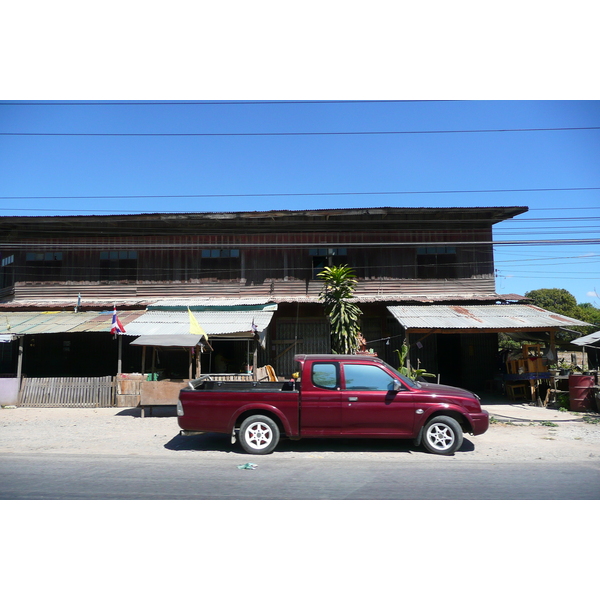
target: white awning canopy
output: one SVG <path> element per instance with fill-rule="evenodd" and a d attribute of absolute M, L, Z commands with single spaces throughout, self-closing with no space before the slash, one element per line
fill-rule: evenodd
<path fill-rule="evenodd" d="M 150 346 L 173 347 L 194 347 L 199 344 L 200 344 L 201 336 L 190 334 L 182 334 L 180 335 L 144 335 L 131 342 L 131 345 Z"/>
<path fill-rule="evenodd" d="M 569 343 L 580 346 L 589 346 L 600 347 L 600 330 L 591 334 L 573 340 Z"/>
<path fill-rule="evenodd" d="M 207 333 L 209 340 L 213 338 L 244 339 L 252 339 L 257 334 L 261 335 L 267 328 L 273 316 L 273 311 L 241 311 L 237 310 L 205 311 L 194 311 L 193 315 L 202 329 Z M 127 325 L 125 335 L 132 336 L 174 336 L 189 335 L 190 329 L 190 320 L 187 310 L 166 311 L 162 310 L 149 310 Z"/>

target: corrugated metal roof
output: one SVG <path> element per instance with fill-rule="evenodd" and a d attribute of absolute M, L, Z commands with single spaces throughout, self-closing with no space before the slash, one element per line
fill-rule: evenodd
<path fill-rule="evenodd" d="M 72 311 L 38 311 L 34 312 L 0 312 L 0 333 L 9 333 L 19 335 L 49 334 L 56 333 L 67 333 L 110 332 L 112 321 L 112 311 L 88 311 L 76 313 Z M 126 330 L 128 324 L 146 311 L 118 311 L 118 316 Z"/>
<path fill-rule="evenodd" d="M 265 297 L 247 297 L 225 298 L 192 297 L 190 298 L 168 298 L 157 301 L 148 306 L 148 310 L 154 310 L 163 308 L 167 308 L 185 310 L 189 307 L 195 311 L 206 309 L 222 309 L 229 310 L 233 309 L 238 310 L 246 308 L 249 311 L 273 311 L 277 309 L 277 304 Z"/>
<path fill-rule="evenodd" d="M 580 346 L 589 346 L 598 344 L 600 341 L 600 330 L 591 334 L 573 340 L 572 339 L 570 343 Z"/>
<path fill-rule="evenodd" d="M 587 325 L 587 323 L 548 311 L 532 305 L 485 305 L 473 306 L 465 305 L 403 306 L 391 306 L 387 307 L 389 311 L 405 329 L 490 329 L 494 330 L 513 329 L 537 329 Z"/>
<path fill-rule="evenodd" d="M 238 337 L 253 337 L 252 323 L 254 323 L 259 333 L 265 330 L 270 323 L 273 315 L 273 311 L 222 311 L 216 312 L 208 311 L 198 312 L 194 311 L 194 315 L 200 326 L 205 330 L 209 337 L 216 336 L 234 335 Z M 163 311 L 155 310 L 146 312 L 126 327 L 126 335 L 136 336 L 149 335 L 180 335 L 189 334 L 190 322 L 187 311 Z"/>

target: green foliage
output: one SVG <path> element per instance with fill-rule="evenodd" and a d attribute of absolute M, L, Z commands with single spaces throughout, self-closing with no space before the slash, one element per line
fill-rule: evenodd
<path fill-rule="evenodd" d="M 411 367 L 409 368 L 405 366 L 406 360 L 408 354 L 409 348 L 405 340 L 401 348 L 395 350 L 398 357 L 399 363 L 398 371 L 403 375 L 411 379 L 415 380 L 421 377 L 425 377 L 436 378 L 435 374 L 428 373 L 425 369 L 415 369 Z"/>
<path fill-rule="evenodd" d="M 553 288 L 543 288 L 525 293 L 526 297 L 533 301 L 535 305 L 550 311 L 569 316 L 573 316 L 577 309 L 577 303 L 576 298 L 565 289 Z"/>
<path fill-rule="evenodd" d="M 327 267 L 317 275 L 324 283 L 324 287 L 319 296 L 324 305 L 325 313 L 330 323 L 331 331 L 331 344 L 333 352 L 339 354 L 352 354 L 358 350 L 359 320 L 362 312 L 356 303 L 352 302 L 357 282 L 353 270 L 346 265 Z"/>
<path fill-rule="evenodd" d="M 498 335 L 498 344 L 499 348 L 503 349 L 507 349 L 513 351 L 517 351 L 521 350 L 522 344 L 524 342 L 518 342 L 509 337 L 507 334 L 500 332 Z"/>
<path fill-rule="evenodd" d="M 583 321 L 592 324 L 592 326 L 573 327 L 584 335 L 597 331 L 600 324 L 600 310 L 590 303 L 577 304 L 576 298 L 565 289 L 553 288 L 541 288 L 543 289 L 533 290 L 525 294 L 535 305 L 547 310 Z M 558 334 L 558 339 L 565 336 Z"/>

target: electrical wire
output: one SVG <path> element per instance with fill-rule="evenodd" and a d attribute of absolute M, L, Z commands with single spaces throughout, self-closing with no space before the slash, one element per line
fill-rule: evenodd
<path fill-rule="evenodd" d="M 160 133 L 156 132 L 148 133 L 105 133 L 95 133 L 85 132 L 81 133 L 53 132 L 0 132 L 0 136 L 33 137 L 273 137 L 334 136 L 398 135 L 459 134 L 516 133 L 541 132 L 592 131 L 600 130 L 600 126 L 589 126 L 587 127 L 524 128 L 486 129 L 462 130 L 420 130 L 370 131 L 318 132 L 220 132 L 188 133 Z"/>
<path fill-rule="evenodd" d="M 323 196 L 370 196 L 403 195 L 450 194 L 499 193 L 520 193 L 543 192 L 572 191 L 600 191 L 600 187 L 534 188 L 494 189 L 459 190 L 415 190 L 352 192 L 330 192 L 282 193 L 250 193 L 228 194 L 206 194 L 118 195 L 34 196 L 0 196 L 0 200 L 68 200 L 75 199 L 79 200 L 96 199 L 108 200 L 113 199 L 155 199 L 178 198 L 182 199 L 205 198 L 246 198 L 269 197 L 300 197 Z M 599 209 L 600 205 L 595 207 L 579 207 L 580 211 L 586 208 Z M 47 208 L 40 209 L 22 209 L 25 210 L 56 210 Z M 6 207 L 0 207 L 1 210 L 13 210 Z M 312 210 L 328 210 L 326 209 L 308 209 Z M 106 212 L 99 208 L 99 212 Z M 572 210 L 571 206 L 566 208 Z"/>

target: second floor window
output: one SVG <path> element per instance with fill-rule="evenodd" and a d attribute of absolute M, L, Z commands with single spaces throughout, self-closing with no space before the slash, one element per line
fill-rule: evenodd
<path fill-rule="evenodd" d="M 104 251 L 100 253 L 100 279 L 109 281 L 124 280 L 137 280 L 137 251 L 125 250 L 119 250 L 117 251 Z"/>
<path fill-rule="evenodd" d="M 427 246 L 417 248 L 417 274 L 418 278 L 431 279 L 451 279 L 457 277 L 457 261 L 456 248 L 452 246 Z"/>
<path fill-rule="evenodd" d="M 318 279 L 318 274 L 326 267 L 339 266 L 346 261 L 347 253 L 347 248 L 310 248 L 309 253 L 312 259 L 312 279 Z"/>
<path fill-rule="evenodd" d="M 34 281 L 50 281 L 60 279 L 63 257 L 63 252 L 28 252 L 26 255 L 26 267 L 25 280 Z"/>
<path fill-rule="evenodd" d="M 240 277 L 240 250 L 235 248 L 206 248 L 201 250 L 201 261 L 202 259 L 201 269 L 202 277 L 206 277 L 212 279 L 235 279 Z"/>
<path fill-rule="evenodd" d="M 6 287 L 10 286 L 14 284 L 14 255 L 10 255 L 1 258 L 0 275 L 0 288 Z"/>

